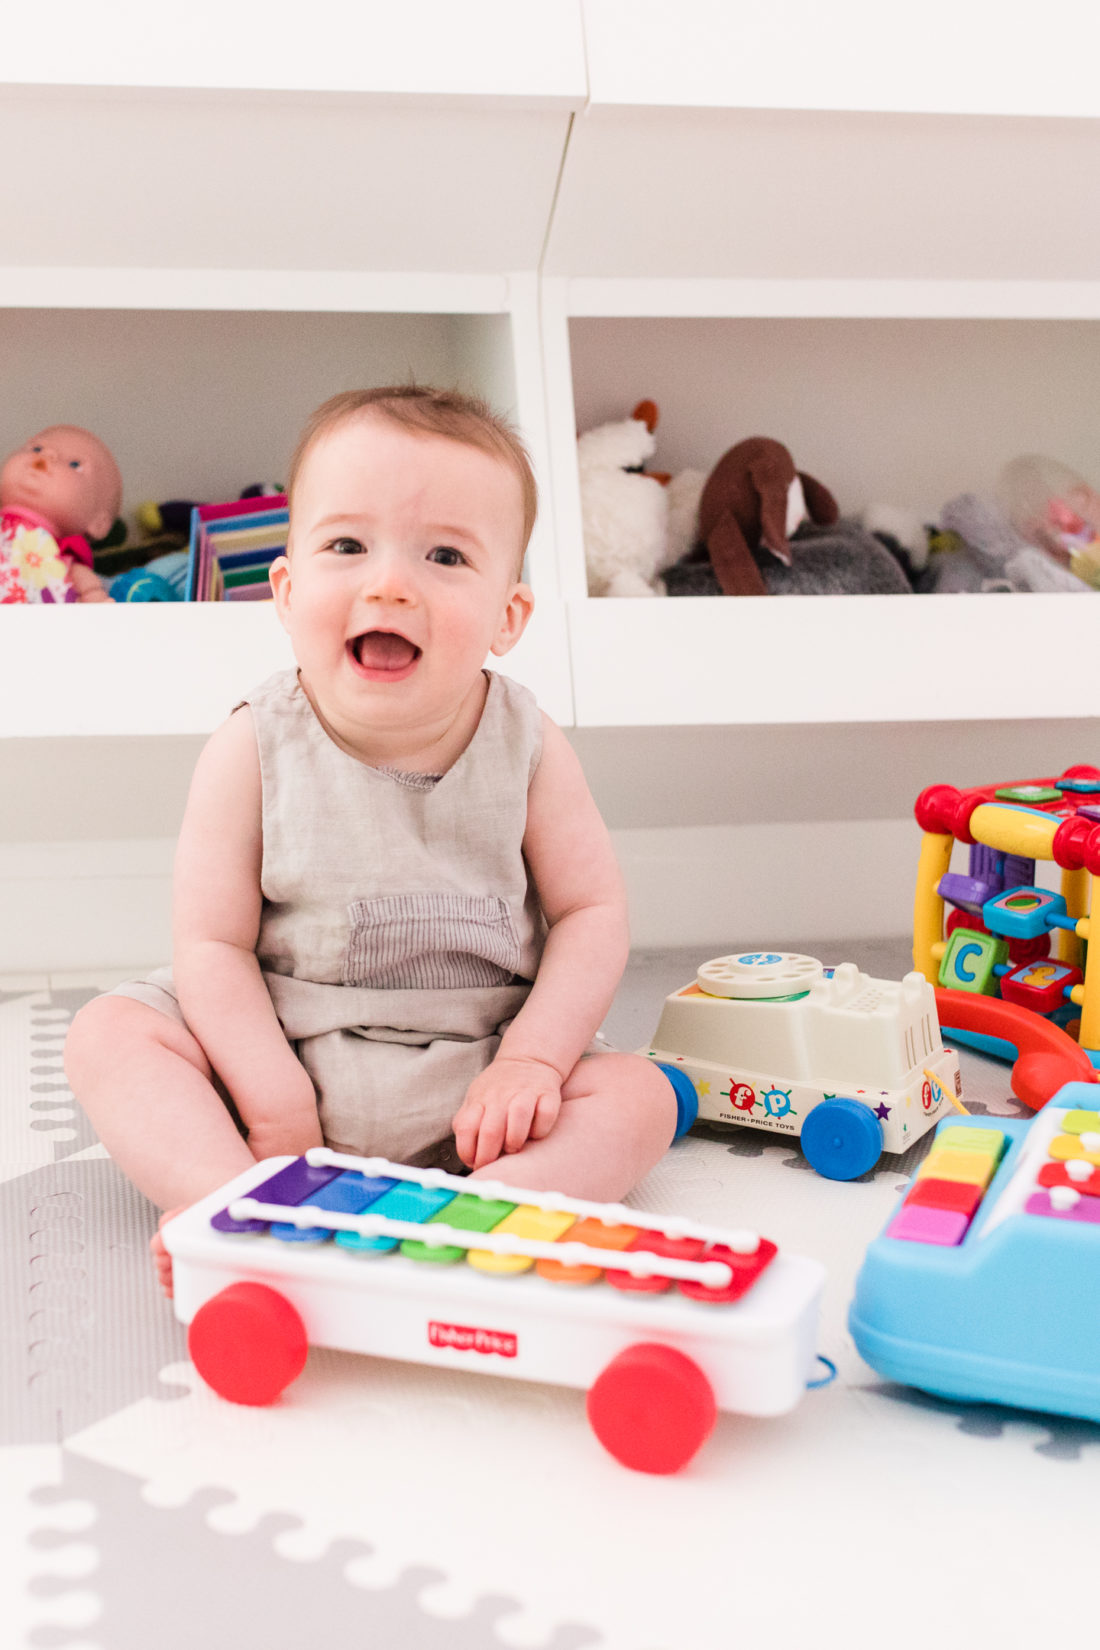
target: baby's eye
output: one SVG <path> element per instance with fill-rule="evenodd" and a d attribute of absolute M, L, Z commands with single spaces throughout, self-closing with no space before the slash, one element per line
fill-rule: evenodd
<path fill-rule="evenodd" d="M 40 453 L 44 450 L 41 444 L 32 444 L 30 448 L 32 453 Z"/>
<path fill-rule="evenodd" d="M 79 470 L 82 466 L 81 460 L 74 459 L 69 461 L 68 462 L 68 467 L 73 470 Z"/>
<path fill-rule="evenodd" d="M 364 545 L 359 541 L 350 537 L 341 537 L 330 542 L 327 548 L 340 556 L 352 555 L 364 552 Z"/>
<path fill-rule="evenodd" d="M 429 554 L 428 559 L 444 566 L 453 567 L 466 564 L 467 558 L 459 551 L 453 547 L 447 546 L 436 546 Z"/>

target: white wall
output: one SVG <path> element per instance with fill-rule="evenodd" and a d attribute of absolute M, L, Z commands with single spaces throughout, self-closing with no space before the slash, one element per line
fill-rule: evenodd
<path fill-rule="evenodd" d="M 659 406 L 658 451 L 652 467 L 676 471 L 689 466 L 708 471 L 727 448 L 750 435 L 769 435 L 790 447 L 797 464 L 827 485 L 847 513 L 875 501 L 918 510 L 929 520 L 958 492 L 991 492 L 1002 464 L 1020 453 L 1039 452 L 1061 459 L 1100 487 L 1100 323 L 1086 321 L 715 319 L 598 319 L 573 319 L 570 332 L 578 430 L 626 417 L 640 398 L 654 398 Z"/>
<path fill-rule="evenodd" d="M 1098 760 L 1100 722 L 946 724 L 942 725 L 571 730 L 569 735 L 614 838 L 628 886 L 635 946 L 694 945 L 709 955 L 772 934 L 776 941 L 902 936 L 909 932 L 919 833 L 911 814 L 917 793 L 933 781 L 965 785 L 1054 774 L 1072 762 Z M 151 964 L 168 958 L 171 855 L 200 738 L 7 740 L 0 747 L 0 972 Z"/>
<path fill-rule="evenodd" d="M 190 498 L 217 500 L 236 497 L 246 484 L 285 479 L 285 466 L 304 419 L 321 400 L 341 390 L 394 380 L 452 381 L 469 363 L 456 357 L 456 317 L 426 315 L 0 309 L 0 355 L 6 381 L 20 386 L 19 396 L 0 405 L 0 452 L 7 453 L 44 425 L 66 421 L 89 426 L 112 448 L 123 472 L 125 510 L 147 499 Z"/>

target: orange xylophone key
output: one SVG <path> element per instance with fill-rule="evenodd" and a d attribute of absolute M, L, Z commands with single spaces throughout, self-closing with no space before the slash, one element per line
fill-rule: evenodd
<path fill-rule="evenodd" d="M 586 1217 L 568 1230 L 561 1242 L 578 1242 L 601 1248 L 616 1250 L 629 1249 L 639 1230 L 629 1225 L 608 1225 L 594 1217 Z M 555 1260 L 544 1259 L 537 1261 L 536 1270 L 539 1275 L 550 1280 L 578 1284 L 586 1284 L 596 1281 L 601 1273 L 601 1267 L 592 1264 L 570 1265 Z"/>

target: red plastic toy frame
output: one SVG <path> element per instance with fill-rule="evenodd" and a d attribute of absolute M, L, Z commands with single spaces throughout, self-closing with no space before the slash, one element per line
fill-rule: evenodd
<path fill-rule="evenodd" d="M 1038 1111 L 1065 1082 L 1100 1082 L 1100 1073 L 1092 1065 L 1087 1053 L 1061 1028 L 1028 1009 L 985 995 L 937 987 L 935 993 L 941 1027 L 949 1037 L 951 1027 L 1008 1042 L 1018 1051 L 1012 1074 L 1012 1088 L 1017 1097 L 1032 1109 Z"/>

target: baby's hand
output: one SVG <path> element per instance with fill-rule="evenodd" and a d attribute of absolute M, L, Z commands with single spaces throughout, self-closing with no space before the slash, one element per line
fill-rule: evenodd
<path fill-rule="evenodd" d="M 542 1139 L 551 1132 L 561 1107 L 561 1076 L 555 1068 L 536 1060 L 498 1056 L 469 1087 L 464 1102 L 452 1120 L 458 1154 L 466 1165 L 478 1170 L 506 1153 L 518 1152 L 529 1139 Z"/>

